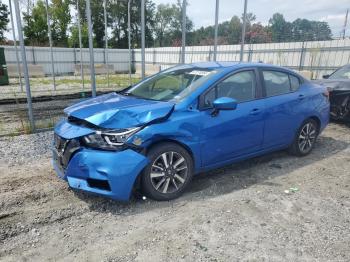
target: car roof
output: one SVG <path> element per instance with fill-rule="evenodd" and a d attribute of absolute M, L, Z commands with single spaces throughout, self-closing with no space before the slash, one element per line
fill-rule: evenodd
<path fill-rule="evenodd" d="M 199 62 L 195 63 L 192 63 L 188 65 L 198 68 L 214 69 L 219 68 L 240 68 L 257 66 L 262 67 L 272 67 L 278 69 L 278 68 L 281 69 L 282 67 L 277 66 L 269 64 L 262 63 L 242 62 Z"/>
<path fill-rule="evenodd" d="M 188 64 L 188 65 L 196 68 L 211 69 L 223 69 L 227 68 L 236 69 L 251 67 L 266 67 L 271 69 L 271 68 L 287 72 L 294 74 L 296 74 L 303 78 L 301 75 L 294 71 L 290 69 L 283 67 L 270 64 L 266 64 L 261 62 L 260 63 L 246 62 L 199 62 L 195 63 Z"/>

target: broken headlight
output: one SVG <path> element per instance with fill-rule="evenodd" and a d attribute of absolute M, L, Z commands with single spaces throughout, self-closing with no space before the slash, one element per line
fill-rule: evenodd
<path fill-rule="evenodd" d="M 113 150 L 120 149 L 130 137 L 141 129 L 140 127 L 135 127 L 137 128 L 132 128 L 120 130 L 102 131 L 96 131 L 95 133 L 85 136 L 82 138 L 83 144 L 89 147 L 106 150 Z"/>

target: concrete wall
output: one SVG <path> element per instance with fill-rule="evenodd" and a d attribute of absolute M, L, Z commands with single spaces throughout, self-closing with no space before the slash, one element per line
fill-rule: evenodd
<path fill-rule="evenodd" d="M 53 53 L 55 69 L 55 74 L 58 75 L 73 74 L 75 71 L 75 65 L 80 65 L 80 50 L 75 48 L 53 48 Z M 51 69 L 50 50 L 48 47 L 26 47 L 26 55 L 28 64 L 41 65 L 46 75 L 52 75 Z M 128 71 L 128 60 L 129 62 L 128 50 L 118 49 L 108 49 L 108 64 L 112 66 L 116 72 L 124 72 Z M 5 48 L 5 57 L 8 65 L 16 65 L 16 56 L 14 46 L 1 46 Z M 105 64 L 105 56 L 104 49 L 94 49 L 94 58 L 96 64 Z M 88 66 L 89 64 L 89 49 L 84 48 L 82 51 L 84 64 Z M 19 48 L 18 47 L 19 58 L 21 59 Z"/>

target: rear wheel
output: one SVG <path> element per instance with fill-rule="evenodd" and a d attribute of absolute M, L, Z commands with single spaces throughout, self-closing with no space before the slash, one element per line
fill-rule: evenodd
<path fill-rule="evenodd" d="M 193 162 L 191 157 L 187 151 L 179 145 L 172 143 L 165 143 L 154 147 L 148 152 L 147 156 L 151 163 L 144 169 L 141 180 L 143 192 L 150 198 L 161 201 L 174 199 L 180 196 L 184 191 L 192 179 L 193 173 Z"/>
<path fill-rule="evenodd" d="M 299 156 L 304 156 L 309 154 L 312 150 L 316 141 L 318 134 L 318 125 L 316 121 L 312 119 L 308 119 L 302 124 L 297 133 L 295 137 L 294 141 L 289 150 L 292 154 Z"/>

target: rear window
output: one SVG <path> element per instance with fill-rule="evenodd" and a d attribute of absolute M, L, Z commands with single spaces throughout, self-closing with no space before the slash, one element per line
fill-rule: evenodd
<path fill-rule="evenodd" d="M 293 75 L 284 72 L 264 70 L 263 73 L 264 83 L 267 97 L 285 94 L 294 91 L 298 90 L 298 89 L 300 85 L 300 79 L 297 77 Z"/>
<path fill-rule="evenodd" d="M 282 94 L 289 93 L 291 89 L 290 86 L 289 78 L 288 74 L 276 71 L 263 71 L 264 83 L 265 84 L 266 96 L 270 97 L 271 96 L 281 95 Z"/>

